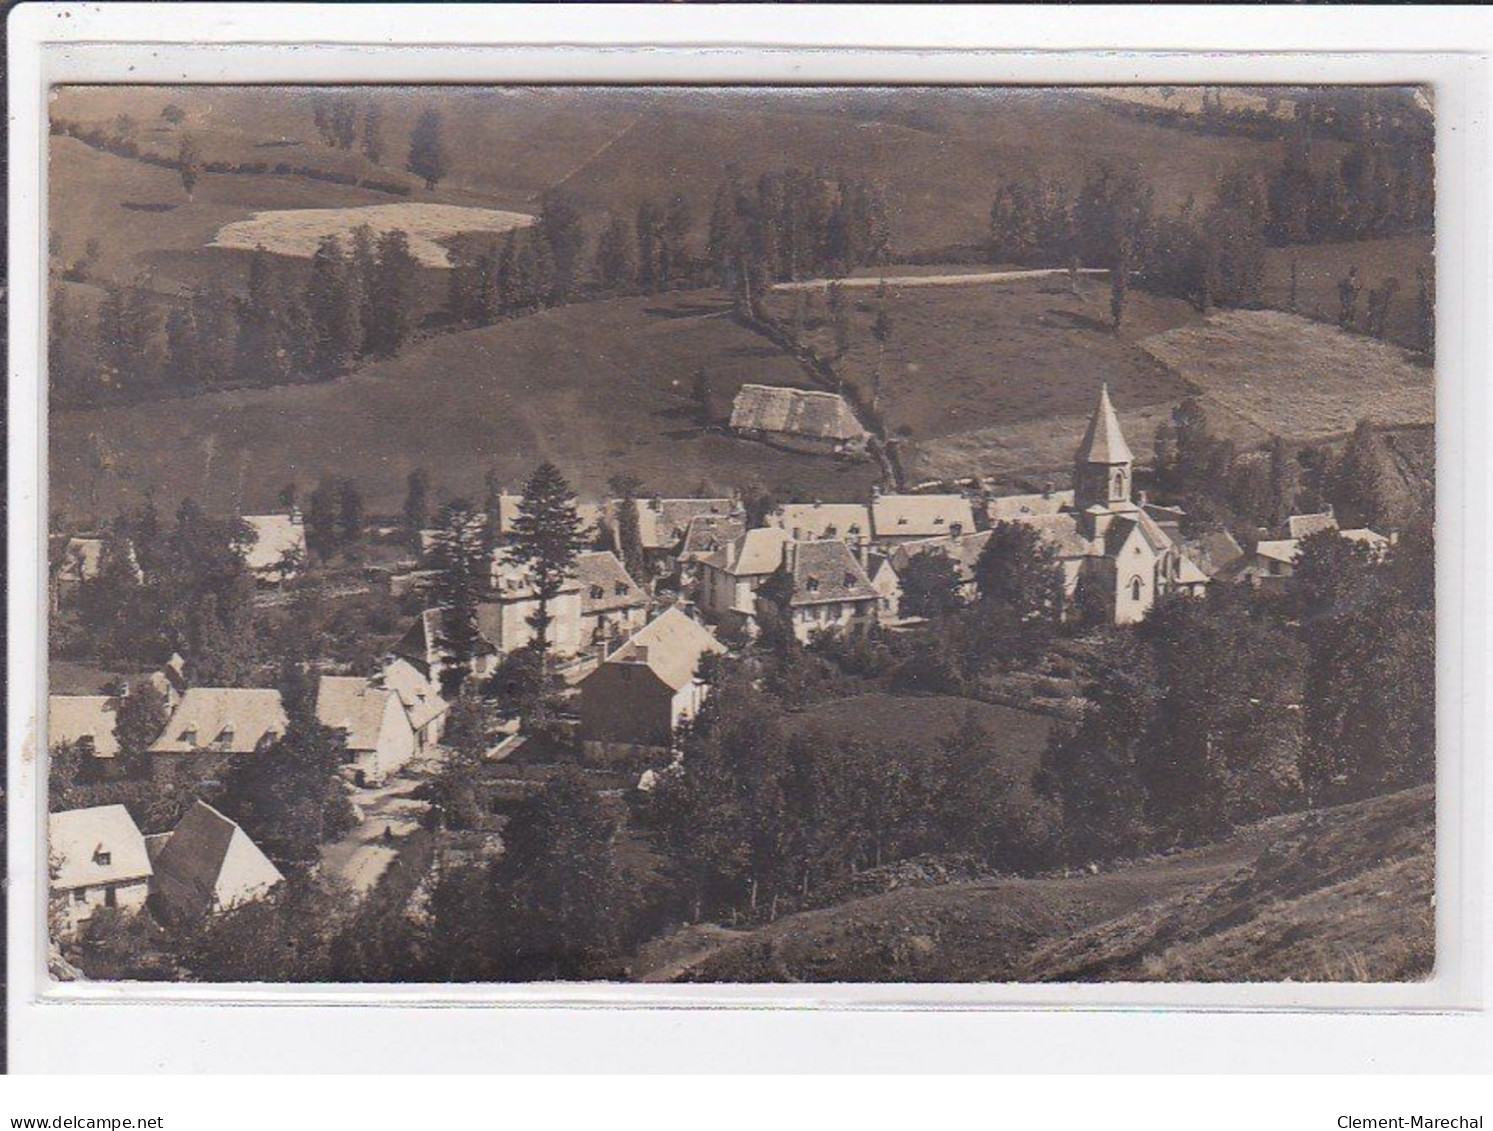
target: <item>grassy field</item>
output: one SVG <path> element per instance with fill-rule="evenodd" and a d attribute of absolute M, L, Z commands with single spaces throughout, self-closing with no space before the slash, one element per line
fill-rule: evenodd
<path fill-rule="evenodd" d="M 476 233 L 500 234 L 533 225 L 534 217 L 522 213 L 418 202 L 403 202 L 350 208 L 273 210 L 255 213 L 250 219 L 231 222 L 219 231 L 210 246 L 251 251 L 260 246 L 272 254 L 309 259 L 314 256 L 323 238 L 336 235 L 346 246 L 356 228 L 366 226 L 377 235 L 400 229 L 408 235 L 411 254 L 425 267 L 448 268 L 451 262 L 444 241 L 461 234 Z"/>
<path fill-rule="evenodd" d="M 820 730 L 828 734 L 853 737 L 876 742 L 930 744 L 953 735 L 961 729 L 970 713 L 1001 749 L 1002 767 L 1019 780 L 1031 780 L 1054 723 L 1048 716 L 954 696 L 919 696 L 873 693 L 817 704 L 793 716 L 795 728 L 805 732 Z"/>
<path fill-rule="evenodd" d="M 1133 438 L 1150 437 L 1155 423 L 1188 393 L 1187 386 L 1137 343 L 1137 339 L 1202 321 L 1187 303 L 1132 292 L 1124 330 L 1116 335 L 1108 325 L 1109 290 L 1104 280 L 1081 279 L 1075 295 L 1065 278 L 971 286 L 889 288 L 887 305 L 893 331 L 884 346 L 871 333 L 879 301 L 875 295 L 855 296 L 849 351 L 836 367 L 869 404 L 880 370 L 879 410 L 889 434 L 902 441 L 904 465 L 913 481 L 1020 470 L 1067 468 L 1103 382 L 1108 382 L 1113 400 Z M 835 347 L 823 296 L 774 293 L 769 306 L 780 319 L 790 320 L 795 303 L 804 313 L 805 339 L 824 356 Z"/>
<path fill-rule="evenodd" d="M 876 476 L 876 464 L 792 454 L 697 426 L 691 394 L 694 370 L 706 365 L 718 414 L 726 412 L 739 384 L 751 381 L 802 386 L 804 377 L 794 360 L 732 320 L 720 302 L 678 297 L 581 304 L 486 328 L 434 338 L 395 358 L 333 383 L 213 393 L 161 404 L 57 412 L 51 425 L 52 506 L 72 522 L 88 522 L 153 494 L 163 509 L 190 495 L 217 511 L 250 511 L 271 505 L 281 485 L 293 479 L 306 488 L 325 472 L 355 478 L 373 510 L 395 513 L 402 504 L 405 477 L 414 466 L 427 466 L 441 491 L 479 496 L 489 467 L 515 487 L 540 459 L 554 459 L 576 486 L 595 497 L 616 472 L 636 473 L 651 491 L 689 493 L 703 482 L 717 493 L 758 480 L 812 497 L 863 498 Z"/>
<path fill-rule="evenodd" d="M 1277 248 L 1267 251 L 1264 296 L 1267 304 L 1278 309 L 1288 309 L 1291 263 L 1297 263 L 1297 312 L 1315 320 L 1336 324 L 1340 307 L 1337 284 L 1356 266 L 1363 289 L 1359 299 L 1359 315 L 1364 316 L 1369 289 L 1382 287 L 1389 278 L 1398 279 L 1399 287 L 1391 306 L 1387 326 L 1389 336 L 1401 345 L 1417 346 L 1417 268 L 1434 271 L 1433 239 L 1428 235 L 1411 235 L 1358 242 Z"/>
<path fill-rule="evenodd" d="M 1157 185 L 1159 204 L 1170 209 L 1191 194 L 1207 199 L 1220 170 L 1234 164 L 1259 164 L 1276 150 L 1274 143 L 1201 136 L 1128 120 L 1081 94 L 1019 90 L 804 91 L 542 88 L 365 89 L 354 96 L 363 104 L 377 100 L 383 115 L 384 156 L 376 167 L 356 151 L 330 149 L 316 136 L 309 94 L 256 88 L 70 88 L 56 92 L 55 115 L 108 129 L 118 114 L 127 113 L 138 121 L 137 143 L 150 152 L 174 157 L 183 130 L 194 134 L 205 160 L 277 161 L 413 184 L 404 167 L 412 125 L 426 107 L 440 103 L 452 170 L 431 199 L 524 209 L 545 189 L 563 184 L 598 230 L 608 211 L 631 216 L 641 198 L 683 194 L 694 206 L 697 229 L 703 233 L 712 193 L 731 167 L 749 181 L 763 172 L 795 164 L 872 178 L 886 194 L 893 244 L 903 250 L 970 242 L 983 237 L 996 181 L 1035 170 L 1075 182 L 1096 162 L 1137 167 Z M 174 101 L 188 116 L 179 130 L 159 119 L 160 110 Z"/>
<path fill-rule="evenodd" d="M 1180 328 L 1145 339 L 1144 347 L 1202 392 L 1215 431 L 1246 443 L 1259 443 L 1275 433 L 1299 441 L 1348 432 L 1365 416 L 1380 425 L 1424 425 L 1434 421 L 1434 375 L 1403 349 L 1275 310 L 1218 312 L 1201 325 Z"/>
<path fill-rule="evenodd" d="M 1213 845 L 1141 861 L 1106 872 L 1025 879 L 986 879 L 907 888 L 786 917 L 754 932 L 691 927 L 672 940 L 671 953 L 689 955 L 670 971 L 680 981 L 950 981 L 1327 981 L 1414 980 L 1430 974 L 1434 952 L 1433 870 L 1435 805 L 1429 786 L 1331 810 L 1281 817 L 1250 826 Z"/>

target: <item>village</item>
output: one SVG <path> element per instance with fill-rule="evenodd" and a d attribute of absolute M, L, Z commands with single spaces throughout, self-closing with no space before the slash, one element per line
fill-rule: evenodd
<path fill-rule="evenodd" d="M 976 490 L 872 495 L 856 501 L 748 501 L 740 497 L 575 499 L 554 467 L 540 468 L 520 495 L 496 490 L 486 511 L 460 501 L 442 508 L 436 525 L 412 531 L 414 554 L 376 572 L 387 598 L 414 612 L 388 651 L 343 664 L 308 655 L 289 676 L 307 702 L 291 707 L 283 686 L 220 686 L 194 678 L 194 657 L 175 654 L 156 672 L 87 694 L 52 693 L 48 712 L 55 799 L 59 759 L 81 794 L 121 800 L 52 812 L 52 883 L 57 944 L 76 949 L 99 921 L 140 915 L 165 936 L 205 932 L 214 920 L 275 896 L 290 874 L 325 876 L 358 906 L 397 879 L 404 905 L 378 901 L 384 914 L 420 917 L 431 876 L 407 876 L 396 865 L 413 850 L 428 871 L 447 853 L 491 859 L 504 853 L 503 828 L 460 807 L 510 813 L 560 765 L 574 766 L 596 794 L 644 796 L 693 769 L 681 746 L 727 666 L 786 646 L 836 648 L 943 632 L 948 614 L 996 599 L 1019 611 L 1015 627 L 995 634 L 1016 652 L 1028 647 L 1025 621 L 1051 621 L 1042 647 L 1056 647 L 1055 626 L 1128 631 L 1169 601 L 1205 601 L 1209 589 L 1236 587 L 1287 607 L 1297 566 L 1327 539 L 1376 564 L 1392 553 L 1397 533 L 1341 527 L 1332 511 L 1289 515 L 1279 531 L 1262 530 L 1247 554 L 1226 530 L 1184 531 L 1185 511 L 1149 498 L 1106 387 L 1098 388 L 1090 424 L 1076 445 L 1070 489 L 997 496 Z M 268 758 L 294 728 L 314 725 L 332 739 L 334 779 L 350 813 L 308 859 L 268 855 L 250 816 L 238 822 L 213 805 L 247 764 Z M 303 514 L 293 506 L 281 513 L 244 516 L 231 544 L 261 606 L 288 601 L 316 575 Z M 139 555 L 124 527 L 116 534 L 59 537 L 52 588 L 58 613 L 99 601 L 122 570 L 128 586 L 145 581 Z M 804 393 L 745 385 L 732 420 L 744 436 L 844 450 L 848 409 L 804 404 Z M 132 810 L 171 821 L 141 828 Z M 277 796 L 285 806 L 311 799 Z"/>

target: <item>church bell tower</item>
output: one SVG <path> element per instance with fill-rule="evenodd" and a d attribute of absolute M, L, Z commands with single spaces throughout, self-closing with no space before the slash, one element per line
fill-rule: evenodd
<path fill-rule="evenodd" d="M 1094 506 L 1110 509 L 1131 509 L 1132 472 L 1133 456 L 1124 438 L 1105 383 L 1101 388 L 1098 404 L 1076 453 L 1074 481 L 1075 497 L 1074 508 L 1081 513 Z"/>

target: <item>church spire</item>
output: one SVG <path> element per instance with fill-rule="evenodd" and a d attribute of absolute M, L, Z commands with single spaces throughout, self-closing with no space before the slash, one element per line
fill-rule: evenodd
<path fill-rule="evenodd" d="M 1124 438 L 1107 390 L 1107 383 L 1102 383 L 1099 401 L 1076 455 L 1077 462 L 1108 465 L 1127 464 L 1133 462 L 1133 456 Z"/>
<path fill-rule="evenodd" d="M 1094 506 L 1106 509 L 1129 507 L 1133 456 L 1122 434 L 1118 419 L 1104 383 L 1101 388 L 1098 404 L 1075 455 L 1074 483 L 1076 508 L 1083 512 Z"/>

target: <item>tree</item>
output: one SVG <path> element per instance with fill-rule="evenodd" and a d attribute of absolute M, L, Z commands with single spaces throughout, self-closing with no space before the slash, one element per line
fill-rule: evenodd
<path fill-rule="evenodd" d="M 119 697 L 115 714 L 115 737 L 124 763 L 133 774 L 143 776 L 150 746 L 160 737 L 168 722 L 168 713 L 165 698 L 149 681 L 141 679 L 128 687 L 128 693 Z"/>
<path fill-rule="evenodd" d="M 1434 356 L 1435 346 L 1435 286 L 1433 274 L 1423 266 L 1417 268 L 1417 294 L 1416 317 L 1417 343 L 1419 349 L 1428 355 Z"/>
<path fill-rule="evenodd" d="M 1338 322 L 1341 329 L 1351 330 L 1357 327 L 1358 314 L 1357 303 L 1362 289 L 1356 265 L 1351 267 L 1347 275 L 1339 281 L 1338 290 L 1340 305 Z"/>
<path fill-rule="evenodd" d="M 177 159 L 177 168 L 188 202 L 192 202 L 195 188 L 199 180 L 201 169 L 201 158 L 194 139 L 188 134 L 184 134 L 180 141 Z"/>
<path fill-rule="evenodd" d="M 692 399 L 695 405 L 697 420 L 702 428 L 709 428 L 713 422 L 711 386 L 708 374 L 702 365 L 696 368 L 692 383 Z"/>
<path fill-rule="evenodd" d="M 497 976 L 503 980 L 563 979 L 590 976 L 618 951 L 637 897 L 626 881 L 617 858 L 618 818 L 597 796 L 583 771 L 567 767 L 546 783 L 538 795 L 515 814 L 504 831 L 504 852 L 492 869 L 489 905 Z"/>
<path fill-rule="evenodd" d="M 539 233 L 547 243 L 554 262 L 554 293 L 557 301 L 563 302 L 570 296 L 576 281 L 577 268 L 584 247 L 585 235 L 579 212 L 570 198 L 563 191 L 551 190 L 543 194 L 538 222 Z"/>
<path fill-rule="evenodd" d="M 350 260 L 337 236 L 329 235 L 322 238 L 311 261 L 311 272 L 304 297 L 312 327 L 311 357 L 313 370 L 324 379 L 339 376 L 353 366 L 362 346 L 362 332 L 359 295 Z"/>
<path fill-rule="evenodd" d="M 609 486 L 617 499 L 616 522 L 617 547 L 627 573 L 636 580 L 644 583 L 650 574 L 641 535 L 638 508 L 638 495 L 643 483 L 635 477 L 628 475 L 614 475 L 609 481 Z"/>
<path fill-rule="evenodd" d="M 165 383 L 174 391 L 187 391 L 193 389 L 202 378 L 202 365 L 198 351 L 199 337 L 190 307 L 173 307 L 167 316 L 165 325 L 166 347 L 166 358 L 164 372 Z"/>
<path fill-rule="evenodd" d="M 482 643 L 477 624 L 477 606 L 489 582 L 486 539 L 481 516 L 466 500 L 456 500 L 442 508 L 432 535 L 427 565 L 435 574 L 430 590 L 433 603 L 440 613 L 437 645 L 441 655 L 441 683 L 445 694 L 452 695 L 459 690 Z"/>
<path fill-rule="evenodd" d="M 454 701 L 447 715 L 442 735 L 442 745 L 448 753 L 433 783 L 434 802 L 446 829 L 469 830 L 480 826 L 482 815 L 476 788 L 487 743 L 482 700 L 465 687 Z"/>
<path fill-rule="evenodd" d="M 345 544 L 355 544 L 362 537 L 364 520 L 364 504 L 360 493 L 354 481 L 348 478 L 341 478 L 338 482 L 338 510 L 337 523 L 339 538 Z"/>
<path fill-rule="evenodd" d="M 513 543 L 508 554 L 514 563 L 525 568 L 535 593 L 536 609 L 529 619 L 540 655 L 547 655 L 551 603 L 573 574 L 575 559 L 586 547 L 582 521 L 577 512 L 574 494 L 558 468 L 546 461 L 537 467 L 526 482 L 513 526 Z"/>
<path fill-rule="evenodd" d="M 413 322 L 413 287 L 419 268 L 418 262 L 410 251 L 408 235 L 400 229 L 392 229 L 379 236 L 377 243 L 377 257 L 367 284 L 367 309 L 372 321 L 364 325 L 365 341 L 368 351 L 382 357 L 393 356 L 403 347 L 411 331 Z"/>
<path fill-rule="evenodd" d="M 335 478 L 325 474 L 311 493 L 304 515 L 307 547 L 324 562 L 331 558 L 339 546 L 338 520 L 339 484 Z"/>
<path fill-rule="evenodd" d="M 186 120 L 186 112 L 176 103 L 171 103 L 162 109 L 160 116 L 166 122 L 174 126 L 178 126 Z"/>
<path fill-rule="evenodd" d="M 427 191 L 433 191 L 438 182 L 446 177 L 449 170 L 449 160 L 442 137 L 442 123 L 440 111 L 428 108 L 420 117 L 412 133 L 406 169 L 422 179 Z"/>
<path fill-rule="evenodd" d="M 364 113 L 361 145 L 362 151 L 369 161 L 375 165 L 379 164 L 383 156 L 382 119 L 382 109 L 377 101 L 369 103 Z"/>
<path fill-rule="evenodd" d="M 610 291 L 627 289 L 636 283 L 636 263 L 634 255 L 634 242 L 632 230 L 624 218 L 614 215 L 603 230 L 598 240 L 596 256 L 596 270 L 598 281 L 602 289 Z"/>
<path fill-rule="evenodd" d="M 974 567 L 975 581 L 982 601 L 1003 604 L 1015 611 L 1022 623 L 1035 626 L 1055 624 L 1062 612 L 1064 594 L 1062 570 L 1054 547 L 1039 531 L 1030 525 L 1003 521 L 996 524 Z"/>
<path fill-rule="evenodd" d="M 280 289 L 272 278 L 268 252 L 261 244 L 251 253 L 245 294 L 236 303 L 238 328 L 235 350 L 234 369 L 238 378 L 248 383 L 266 385 L 284 382 L 292 369 L 285 312 Z"/>
<path fill-rule="evenodd" d="M 246 982 L 325 982 L 331 978 L 331 946 L 352 912 L 351 898 L 346 889 L 331 884 L 324 878 L 294 875 L 266 897 L 208 918 L 182 940 L 183 961 L 196 979 L 203 981 Z"/>
<path fill-rule="evenodd" d="M 418 547 L 420 531 L 426 527 L 429 515 L 430 482 L 428 472 L 422 467 L 417 467 L 409 472 L 406 479 L 406 493 L 403 509 L 406 530 L 412 545 Z"/>
<path fill-rule="evenodd" d="M 1347 527 L 1364 526 L 1379 529 L 1395 526 L 1398 508 L 1392 489 L 1397 472 L 1395 463 L 1382 434 L 1366 418 L 1357 424 L 1333 472 L 1331 492 L 1332 501 L 1342 524 Z"/>
<path fill-rule="evenodd" d="M 901 575 L 902 594 L 901 611 L 907 615 L 938 619 L 962 607 L 961 582 L 956 565 L 948 555 L 933 551 L 914 555 L 903 569 Z"/>

